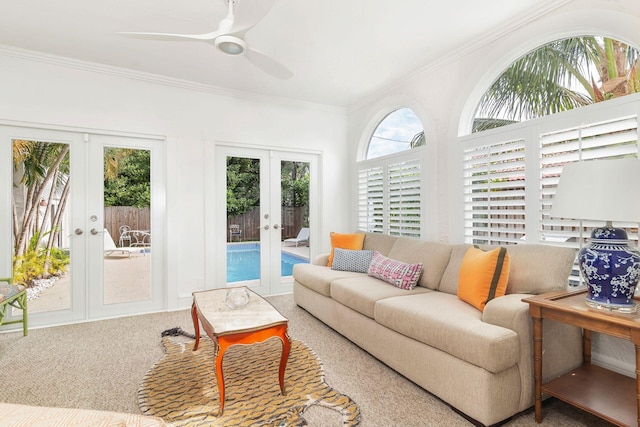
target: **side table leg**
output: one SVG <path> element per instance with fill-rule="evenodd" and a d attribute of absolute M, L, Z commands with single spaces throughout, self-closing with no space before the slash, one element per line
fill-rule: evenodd
<path fill-rule="evenodd" d="M 288 335 L 287 329 L 284 329 L 284 333 L 280 336 L 283 346 L 279 370 L 279 381 L 282 395 L 285 395 L 284 377 L 287 363 L 290 352 L 291 344 L 290 338 Z"/>
<path fill-rule="evenodd" d="M 195 341 L 193 351 L 195 351 L 198 349 L 200 340 L 200 334 L 199 321 L 196 307 L 195 302 L 192 305 L 191 311 L 192 319 L 194 325 L 195 335 Z"/>
<path fill-rule="evenodd" d="M 542 419 L 542 343 L 543 338 L 542 331 L 542 318 L 537 318 L 532 318 L 533 324 L 534 364 L 535 401 L 535 419 L 536 423 L 541 423 Z"/>

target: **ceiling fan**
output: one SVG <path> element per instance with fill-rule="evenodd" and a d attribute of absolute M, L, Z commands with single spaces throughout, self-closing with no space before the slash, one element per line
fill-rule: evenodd
<path fill-rule="evenodd" d="M 255 66 L 265 72 L 279 79 L 290 79 L 294 74 L 283 65 L 261 52 L 250 47 L 244 39 L 245 33 L 251 29 L 263 18 L 273 5 L 276 0 L 222 0 L 228 5 L 228 14 L 219 24 L 217 30 L 209 33 L 199 34 L 182 34 L 135 32 L 118 32 L 121 36 L 154 40 L 181 41 L 201 41 L 214 44 L 219 51 L 229 56 L 244 56 Z M 242 5 L 238 11 L 238 4 Z"/>

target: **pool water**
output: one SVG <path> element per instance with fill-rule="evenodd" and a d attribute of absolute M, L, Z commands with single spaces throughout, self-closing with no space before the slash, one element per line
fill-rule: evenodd
<path fill-rule="evenodd" d="M 246 244 L 239 244 L 227 245 L 227 282 L 234 282 L 250 280 L 256 280 L 260 278 L 260 247 L 259 243 L 250 243 Z M 308 263 L 307 259 L 285 252 L 281 252 L 281 276 L 292 276 L 293 265 L 300 263 Z"/>

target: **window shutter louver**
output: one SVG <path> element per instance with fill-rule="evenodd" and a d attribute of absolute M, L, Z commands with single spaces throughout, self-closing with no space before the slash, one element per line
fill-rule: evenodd
<path fill-rule="evenodd" d="M 519 242 L 525 233 L 525 177 L 524 140 L 508 140 L 479 146 L 465 150 L 463 167 L 464 171 L 464 201 L 465 241 L 475 244 L 486 244 L 499 245 Z"/>
<path fill-rule="evenodd" d="M 424 151 L 422 148 L 414 148 L 409 152 L 358 162 L 358 225 L 359 229 L 370 232 L 386 233 L 392 235 L 420 238 L 422 234 L 422 202 L 423 198 L 422 187 L 422 159 Z"/>

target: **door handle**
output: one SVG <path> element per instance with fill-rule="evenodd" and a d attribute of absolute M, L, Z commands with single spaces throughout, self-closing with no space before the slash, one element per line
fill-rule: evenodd
<path fill-rule="evenodd" d="M 279 230 L 279 225 L 278 224 L 274 224 L 273 227 L 273 228 L 277 230 L 278 228 Z"/>
<path fill-rule="evenodd" d="M 268 230 L 269 229 L 269 225 L 265 225 L 264 228 L 264 230 Z"/>
<path fill-rule="evenodd" d="M 92 235 L 96 235 L 102 232 L 100 231 L 99 231 L 94 228 L 93 227 L 90 231 L 90 232 Z"/>
<path fill-rule="evenodd" d="M 81 235 L 83 234 L 83 230 L 79 228 L 76 228 L 74 232 L 77 235 Z"/>

